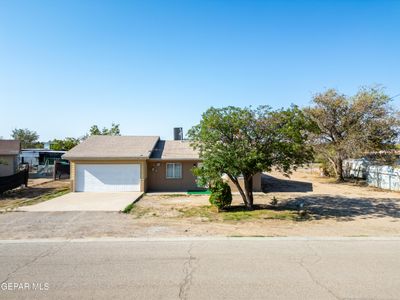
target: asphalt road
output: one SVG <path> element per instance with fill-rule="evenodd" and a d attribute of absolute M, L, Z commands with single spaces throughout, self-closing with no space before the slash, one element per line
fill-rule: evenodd
<path fill-rule="evenodd" d="M 341 299 L 345 298 L 382 299 L 400 299 L 400 239 L 355 239 L 292 240 L 288 239 L 175 240 L 151 241 L 41 241 L 0 242 L 0 299 L 191 299 Z M 35 283 L 37 290 L 32 290 Z M 21 284 L 26 286 L 20 290 Z"/>

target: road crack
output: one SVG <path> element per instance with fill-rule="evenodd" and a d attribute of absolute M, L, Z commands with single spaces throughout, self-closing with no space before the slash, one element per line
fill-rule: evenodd
<path fill-rule="evenodd" d="M 301 267 L 306 271 L 310 279 L 317 285 L 325 290 L 336 299 L 341 299 L 340 297 L 336 295 L 333 291 L 323 284 L 315 277 L 311 271 L 307 266 L 305 263 L 305 259 L 307 255 L 301 258 L 300 262 L 298 262 Z M 313 265 L 317 264 L 322 258 L 314 248 L 310 245 L 308 241 L 306 243 L 307 247 L 311 250 L 313 256 L 317 257 L 317 259 L 311 264 Z"/>
<path fill-rule="evenodd" d="M 192 283 L 192 280 L 195 269 L 195 266 L 193 262 L 195 258 L 192 254 L 193 247 L 193 243 L 191 243 L 187 252 L 188 257 L 185 261 L 183 265 L 183 272 L 185 276 L 179 286 L 179 299 L 187 299 L 189 290 Z"/>
<path fill-rule="evenodd" d="M 62 245 L 58 247 L 57 246 L 53 246 L 50 248 L 43 251 L 37 255 L 33 257 L 34 258 L 24 264 L 15 268 L 14 270 L 7 274 L 5 279 L 4 280 L 0 282 L 0 285 L 7 282 L 12 276 L 22 269 L 27 267 L 31 265 L 39 260 L 53 255 L 60 251 L 65 245 L 64 246 L 62 242 Z"/>

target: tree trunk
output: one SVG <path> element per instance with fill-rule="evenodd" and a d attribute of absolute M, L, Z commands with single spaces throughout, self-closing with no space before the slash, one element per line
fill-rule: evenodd
<path fill-rule="evenodd" d="M 339 182 L 343 182 L 344 181 L 343 170 L 343 159 L 339 156 L 336 161 L 337 178 L 338 183 Z"/>
<path fill-rule="evenodd" d="M 338 155 L 339 156 L 331 158 L 327 156 L 327 157 L 333 168 L 335 173 L 335 176 L 337 180 L 337 182 L 342 182 L 344 181 L 343 170 L 343 161 L 342 157 Z"/>
<path fill-rule="evenodd" d="M 338 173 L 337 168 L 336 161 L 328 156 L 327 157 L 328 159 L 331 164 L 332 167 L 335 173 L 335 177 L 337 178 L 338 177 Z"/>
<path fill-rule="evenodd" d="M 246 207 L 247 209 L 252 210 L 253 208 L 253 176 L 251 175 L 244 175 L 244 182 L 246 202 Z"/>
<path fill-rule="evenodd" d="M 230 176 L 228 173 L 228 176 L 233 183 L 234 183 L 240 194 L 242 198 L 245 205 L 247 206 L 247 201 L 246 196 L 236 177 Z"/>

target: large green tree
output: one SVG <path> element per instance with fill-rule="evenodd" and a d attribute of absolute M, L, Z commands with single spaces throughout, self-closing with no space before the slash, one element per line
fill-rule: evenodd
<path fill-rule="evenodd" d="M 397 113 L 390 105 L 390 98 L 381 89 L 375 88 L 361 88 L 356 95 L 350 97 L 340 93 L 334 89 L 329 89 L 324 92 L 317 94 L 313 97 L 312 106 L 304 109 L 304 114 L 315 124 L 310 128 L 314 129 L 309 136 L 317 154 L 331 166 L 338 181 L 343 181 L 343 160 L 349 158 L 356 158 L 366 154 L 367 152 L 394 148 L 399 132 L 399 119 Z"/>
<path fill-rule="evenodd" d="M 37 148 L 42 146 L 42 144 L 38 142 L 39 136 L 35 131 L 32 131 L 28 129 L 19 129 L 15 128 L 17 129 L 12 130 L 11 136 L 12 138 L 20 141 L 21 143 L 21 147 L 24 148 Z"/>
<path fill-rule="evenodd" d="M 80 143 L 81 140 L 79 138 L 67 137 L 66 138 L 62 140 L 58 139 L 54 139 L 51 143 L 51 149 L 54 150 L 60 150 L 67 151 L 71 149 Z"/>
<path fill-rule="evenodd" d="M 284 173 L 289 174 L 292 169 L 310 160 L 313 152 L 306 142 L 307 123 L 301 111 L 296 107 L 284 110 L 274 111 L 266 106 L 261 106 L 255 109 L 229 106 L 224 108 L 210 108 L 202 116 L 200 123 L 189 130 L 188 135 L 194 148 L 199 150 L 202 164 L 193 171 L 199 177 L 200 183 L 212 184 L 220 179 L 222 175 L 226 174 L 237 188 L 247 208 L 253 209 L 253 195 L 252 191 L 253 181 L 253 176 L 259 172 L 270 171 L 272 167 L 276 167 Z M 244 187 L 239 184 L 239 179 L 243 175 Z"/>

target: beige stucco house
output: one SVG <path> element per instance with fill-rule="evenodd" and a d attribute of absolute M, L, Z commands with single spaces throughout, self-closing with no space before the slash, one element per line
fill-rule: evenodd
<path fill-rule="evenodd" d="M 16 140 L 0 140 L 0 177 L 7 176 L 15 174 L 18 170 L 19 156 L 21 149 L 20 141 Z"/>
<path fill-rule="evenodd" d="M 182 140 L 162 140 L 157 136 L 92 136 L 65 154 L 62 158 L 69 160 L 71 164 L 71 187 L 73 191 L 80 192 L 122 191 L 165 192 L 197 190 L 203 189 L 197 185 L 196 179 L 190 170 L 200 162 L 198 153 L 190 145 L 188 141 Z M 254 191 L 261 191 L 261 176 L 255 176 Z"/>

